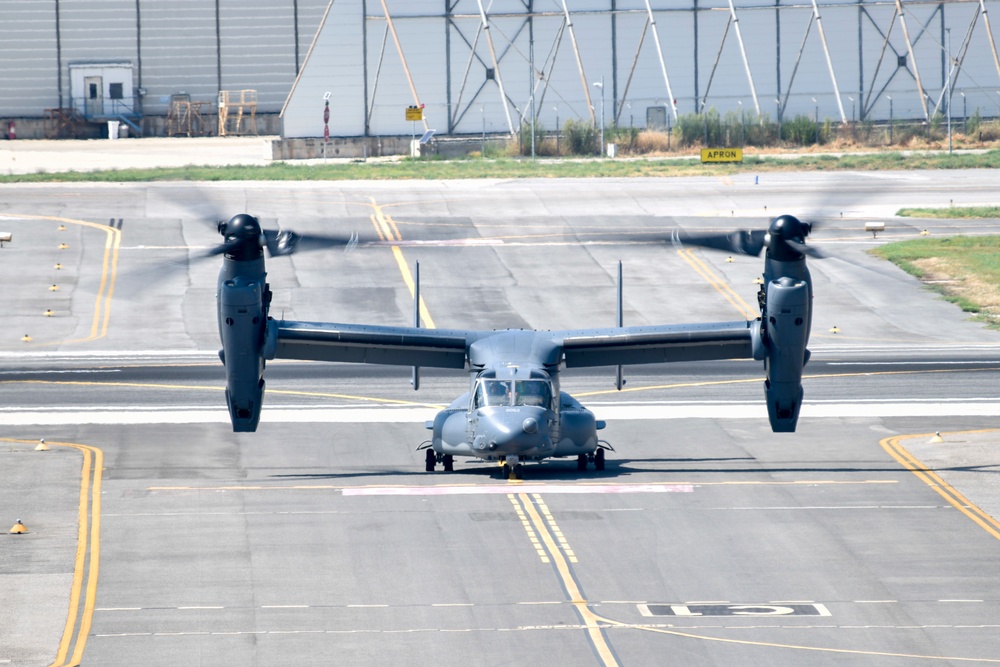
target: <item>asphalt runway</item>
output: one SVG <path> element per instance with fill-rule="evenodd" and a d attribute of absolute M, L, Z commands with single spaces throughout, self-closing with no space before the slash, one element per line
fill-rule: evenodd
<path fill-rule="evenodd" d="M 772 174 L 727 178 L 535 181 L 0 186 L 0 231 L 12 230 L 15 242 L 0 251 L 9 285 L 0 361 L 0 521 L 23 520 L 29 533 L 0 539 L 0 665 L 399 664 L 429 665 L 562 664 L 955 664 L 1000 662 L 1000 489 L 998 485 L 1000 338 L 895 269 L 864 252 L 877 243 L 929 234 L 996 234 L 1000 221 L 912 221 L 890 217 L 899 206 L 996 203 L 994 177 L 980 173 Z M 754 315 L 759 260 L 645 242 L 648 230 L 758 228 L 779 211 L 817 215 L 822 223 L 810 239 L 830 256 L 813 262 L 815 312 L 805 402 L 796 434 L 772 434 L 767 424 L 759 364 L 733 361 L 626 369 L 626 391 L 613 390 L 613 368 L 564 372 L 562 386 L 609 423 L 601 434 L 615 449 L 604 472 L 579 473 L 571 460 L 528 466 L 522 483 L 498 479 L 496 468 L 462 459 L 452 474 L 423 472 L 424 420 L 468 387 L 464 373 L 425 372 L 419 393 L 408 388 L 409 369 L 288 362 L 269 364 L 264 413 L 257 434 L 232 434 L 225 411 L 214 298 L 217 261 L 195 259 L 218 242 L 213 220 L 243 210 L 299 232 L 358 231 L 363 242 L 351 253 L 313 253 L 268 261 L 273 313 L 290 319 L 410 324 L 412 263 L 419 261 L 429 325 L 452 328 L 576 328 L 614 323 L 617 261 L 624 261 L 626 324 L 739 320 Z M 868 220 L 886 220 L 887 232 L 875 239 L 861 231 Z"/>

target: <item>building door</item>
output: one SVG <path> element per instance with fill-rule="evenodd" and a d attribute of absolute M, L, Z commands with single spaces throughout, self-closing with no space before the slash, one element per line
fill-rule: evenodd
<path fill-rule="evenodd" d="M 103 79 L 99 76 L 84 77 L 85 110 L 85 114 L 88 118 L 98 116 L 104 116 Z"/>

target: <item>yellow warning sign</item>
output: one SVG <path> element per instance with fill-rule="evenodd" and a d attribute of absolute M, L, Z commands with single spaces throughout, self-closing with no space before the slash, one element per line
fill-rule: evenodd
<path fill-rule="evenodd" d="M 701 149 L 701 163 L 716 162 L 743 162 L 743 148 L 716 148 L 714 149 Z"/>
<path fill-rule="evenodd" d="M 405 114 L 405 120 L 410 121 L 419 121 L 423 120 L 423 111 L 422 107 L 416 106 L 407 106 Z"/>

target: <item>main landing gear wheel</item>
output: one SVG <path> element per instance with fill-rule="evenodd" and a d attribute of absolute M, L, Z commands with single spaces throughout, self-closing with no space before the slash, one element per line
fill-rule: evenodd
<path fill-rule="evenodd" d="M 443 466 L 443 470 L 446 472 L 453 472 L 453 456 L 449 454 L 444 455 L 442 460 Z"/>
<path fill-rule="evenodd" d="M 425 466 L 425 472 L 432 472 L 435 470 L 436 460 L 436 455 L 433 449 L 426 449 Z"/>
<path fill-rule="evenodd" d="M 594 454 L 594 465 L 596 471 L 603 471 L 605 468 L 605 450 L 599 447 Z"/>

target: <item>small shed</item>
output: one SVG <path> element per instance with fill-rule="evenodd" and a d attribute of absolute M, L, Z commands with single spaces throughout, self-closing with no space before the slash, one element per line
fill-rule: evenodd
<path fill-rule="evenodd" d="M 71 107 L 83 114 L 88 121 L 102 121 L 112 119 L 135 118 L 140 116 L 133 84 L 133 67 L 131 62 L 82 62 L 69 64 Z"/>

